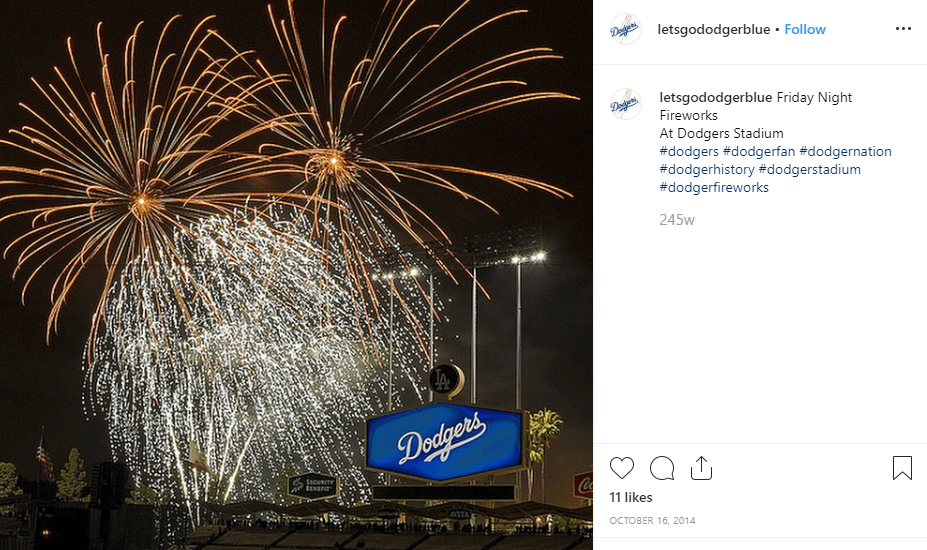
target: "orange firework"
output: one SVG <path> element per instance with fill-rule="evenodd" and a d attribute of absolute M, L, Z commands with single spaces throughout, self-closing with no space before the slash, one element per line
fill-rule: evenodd
<path fill-rule="evenodd" d="M 343 254 L 356 288 L 376 302 L 370 262 L 384 245 L 378 238 L 377 221 L 380 216 L 432 254 L 432 261 L 445 269 L 449 269 L 427 243 L 451 241 L 439 224 L 405 192 L 410 183 L 421 183 L 452 192 L 457 197 L 492 207 L 454 181 L 472 176 L 523 189 L 536 189 L 561 197 L 571 196 L 560 188 L 530 178 L 462 166 L 393 158 L 383 147 L 423 137 L 476 116 L 528 102 L 577 98 L 558 92 L 527 90 L 527 82 L 508 76 L 515 68 L 561 57 L 546 47 L 531 47 L 468 61 L 464 69 L 446 70 L 444 60 L 479 43 L 494 26 L 526 12 L 514 10 L 487 17 L 474 24 L 463 21 L 471 0 L 452 5 L 444 17 L 428 25 L 414 24 L 416 0 L 386 0 L 376 28 L 362 56 L 352 62 L 339 58 L 346 17 L 339 17 L 331 28 L 326 27 L 326 4 L 322 3 L 320 49 L 310 48 L 298 29 L 293 0 L 288 0 L 286 17 L 278 19 L 270 5 L 267 9 L 287 67 L 285 78 L 273 78 L 267 96 L 249 116 L 276 136 L 260 150 L 275 166 L 300 176 L 301 183 L 291 191 L 305 193 L 314 223 L 313 234 L 329 253 Z M 270 77 L 271 72 L 260 62 L 257 71 Z M 318 56 L 319 63 L 311 64 L 309 51 Z M 326 228 L 338 228 L 336 238 Z"/>
<path fill-rule="evenodd" d="M 134 258 L 155 269 L 163 262 L 183 262 L 183 255 L 172 238 L 173 232 L 187 232 L 190 223 L 208 216 L 228 213 L 245 205 L 249 194 L 229 186 L 243 178 L 269 173 L 267 166 L 224 150 L 242 136 L 217 146 L 210 135 L 234 112 L 247 104 L 250 93 L 266 84 L 247 71 L 243 77 L 229 77 L 244 58 L 209 28 L 210 18 L 200 21 L 178 51 L 171 50 L 166 39 L 177 16 L 166 24 L 157 39 L 150 67 L 136 63 L 141 22 L 126 42 L 121 60 L 115 61 L 106 53 L 98 24 L 97 37 L 100 78 L 96 91 L 82 74 L 70 38 L 67 42 L 71 74 L 55 67 L 56 80 L 46 86 L 32 79 L 50 111 L 23 106 L 33 120 L 29 125 L 10 131 L 10 137 L 0 142 L 30 159 L 21 166 L 0 166 L 1 203 L 12 203 L 12 211 L 0 219 L 26 218 L 32 225 L 6 248 L 3 255 L 16 254 L 15 275 L 26 274 L 22 297 L 41 272 L 52 272 L 48 335 L 56 328 L 59 314 L 80 275 L 93 263 L 105 266 L 106 278 L 94 318 L 90 342 L 98 328 L 106 294 L 122 266 Z"/>

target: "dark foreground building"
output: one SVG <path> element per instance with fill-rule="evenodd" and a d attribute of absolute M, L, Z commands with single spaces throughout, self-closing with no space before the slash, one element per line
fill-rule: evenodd
<path fill-rule="evenodd" d="M 6 514 L 0 518 L 0 550 L 155 550 L 165 547 L 165 541 L 170 541 L 177 525 L 183 525 L 186 519 L 182 509 L 168 506 L 124 505 L 114 509 L 95 507 L 87 503 L 41 502 L 31 502 L 28 495 L 24 495 L 18 502 L 10 503 Z"/>
<path fill-rule="evenodd" d="M 590 533 L 580 529 L 558 533 L 528 532 L 520 533 L 499 533 L 473 530 L 469 532 L 439 529 L 435 531 L 379 528 L 355 525 L 342 529 L 303 526 L 286 528 L 232 527 L 204 526 L 188 537 L 186 545 L 189 550 L 251 550 L 268 549 L 317 550 L 339 549 L 390 550 L 589 550 L 593 547 Z"/>
<path fill-rule="evenodd" d="M 519 525 L 514 532 L 504 532 L 488 523 L 473 526 L 467 521 L 433 521 L 418 523 L 405 523 L 402 518 L 378 520 L 370 518 L 337 524 L 322 521 L 270 522 L 263 520 L 227 519 L 221 524 L 205 525 L 178 541 L 178 527 L 185 525 L 187 519 L 182 509 L 168 506 L 124 505 L 114 509 L 97 508 L 85 503 L 34 503 L 25 495 L 16 499 L 3 499 L 9 510 L 0 520 L 0 550 L 162 550 L 170 548 L 188 550 L 266 550 L 280 548 L 295 550 L 343 550 L 350 549 L 379 550 L 484 550 L 587 550 L 592 548 L 591 530 L 586 522 L 574 522 L 567 527 Z"/>

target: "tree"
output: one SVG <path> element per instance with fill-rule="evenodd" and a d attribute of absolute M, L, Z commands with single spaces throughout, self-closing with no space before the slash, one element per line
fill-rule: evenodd
<path fill-rule="evenodd" d="M 14 464 L 5 462 L 0 462 L 0 498 L 19 495 L 23 494 L 23 490 L 18 485 L 18 474 Z M 0 507 L 0 513 L 7 514 L 14 508 L 11 506 Z"/>
<path fill-rule="evenodd" d="M 561 436 L 563 422 L 558 413 L 545 408 L 537 412 L 531 414 L 529 430 L 529 462 L 532 466 L 536 464 L 541 464 L 541 475 L 542 501 L 546 501 L 545 480 L 545 463 L 546 453 L 552 442 Z M 533 468 L 529 468 L 528 472 L 529 494 L 529 501 L 533 496 L 534 475 Z"/>
<path fill-rule="evenodd" d="M 83 495 L 87 486 L 86 478 L 87 474 L 83 460 L 77 448 L 72 448 L 69 454 L 68 462 L 60 473 L 60 477 L 57 483 L 58 489 L 57 494 L 57 498 L 67 502 L 85 502 L 89 501 L 89 495 Z"/>

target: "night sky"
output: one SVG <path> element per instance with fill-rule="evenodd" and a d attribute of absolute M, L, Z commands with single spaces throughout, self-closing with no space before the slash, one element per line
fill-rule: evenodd
<path fill-rule="evenodd" d="M 470 46 L 479 58 L 527 46 L 550 46 L 566 59 L 538 64 L 522 75 L 534 90 L 554 90 L 581 97 L 579 101 L 539 102 L 499 111 L 402 144 L 394 153 L 407 158 L 463 165 L 531 177 L 566 189 L 575 196 L 561 201 L 546 194 L 507 189 L 488 181 L 462 181 L 470 190 L 500 210 L 498 215 L 439 190 L 418 190 L 411 196 L 455 238 L 531 226 L 542 227 L 548 262 L 523 267 L 524 406 L 533 412 L 545 406 L 560 413 L 564 421 L 564 436 L 551 447 L 547 465 L 547 500 L 566 506 L 581 505 L 572 495 L 572 474 L 589 469 L 592 461 L 592 270 L 591 1 L 565 4 L 532 0 L 475 0 L 467 11 L 478 18 L 510 8 L 528 8 L 531 12 L 494 28 Z M 21 302 L 22 281 L 12 281 L 13 262 L 0 263 L 0 461 L 12 461 L 25 476 L 35 478 L 37 467 L 34 455 L 43 425 L 46 430 L 46 447 L 60 471 L 72 446 L 78 447 L 88 463 L 111 459 L 106 426 L 100 417 L 88 417 L 84 407 L 82 357 L 99 283 L 91 274 L 81 282 L 60 318 L 58 334 L 46 345 L 45 324 L 49 307 L 47 286 L 38 286 L 27 294 L 25 307 Z M 73 37 L 86 77 L 94 74 L 96 22 L 102 21 L 107 50 L 120 56 L 126 38 L 140 19 L 146 22 L 145 36 L 155 35 L 172 14 L 184 14 L 185 30 L 206 15 L 218 15 L 214 27 L 237 48 L 257 50 L 268 65 L 283 68 L 263 1 L 125 1 L 117 4 L 99 1 L 6 0 L 0 4 L 2 84 L 0 88 L 0 125 L 4 130 L 30 123 L 19 101 L 46 112 L 47 106 L 28 78 L 33 77 L 46 84 L 54 78 L 53 66 L 67 66 L 66 37 Z M 492 299 L 480 298 L 478 335 L 479 403 L 514 408 L 515 320 L 515 267 L 503 266 L 480 271 L 480 279 Z M 470 371 L 470 283 L 465 279 L 458 285 L 443 277 L 439 289 L 449 321 L 439 326 L 438 362 L 452 361 Z M 348 15 L 348 27 L 360 37 L 379 12 L 380 2 L 329 2 L 329 12 Z M 296 3 L 302 29 L 317 23 L 320 1 L 303 0 Z M 426 1 L 419 13 L 443 16 L 449 2 Z M 0 224 L 0 241 L 5 247 L 23 227 Z M 0 165 L 18 162 L 8 148 L 0 148 Z M 276 2 L 278 14 L 286 2 Z M 0 205 L 0 216 L 10 207 Z"/>

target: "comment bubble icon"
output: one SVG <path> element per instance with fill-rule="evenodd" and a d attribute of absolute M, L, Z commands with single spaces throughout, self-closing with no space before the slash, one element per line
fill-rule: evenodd
<path fill-rule="evenodd" d="M 673 473 L 674 475 L 674 465 L 671 459 L 665 456 L 658 456 L 651 461 L 650 470 L 653 477 L 658 480 L 674 480 Z"/>

